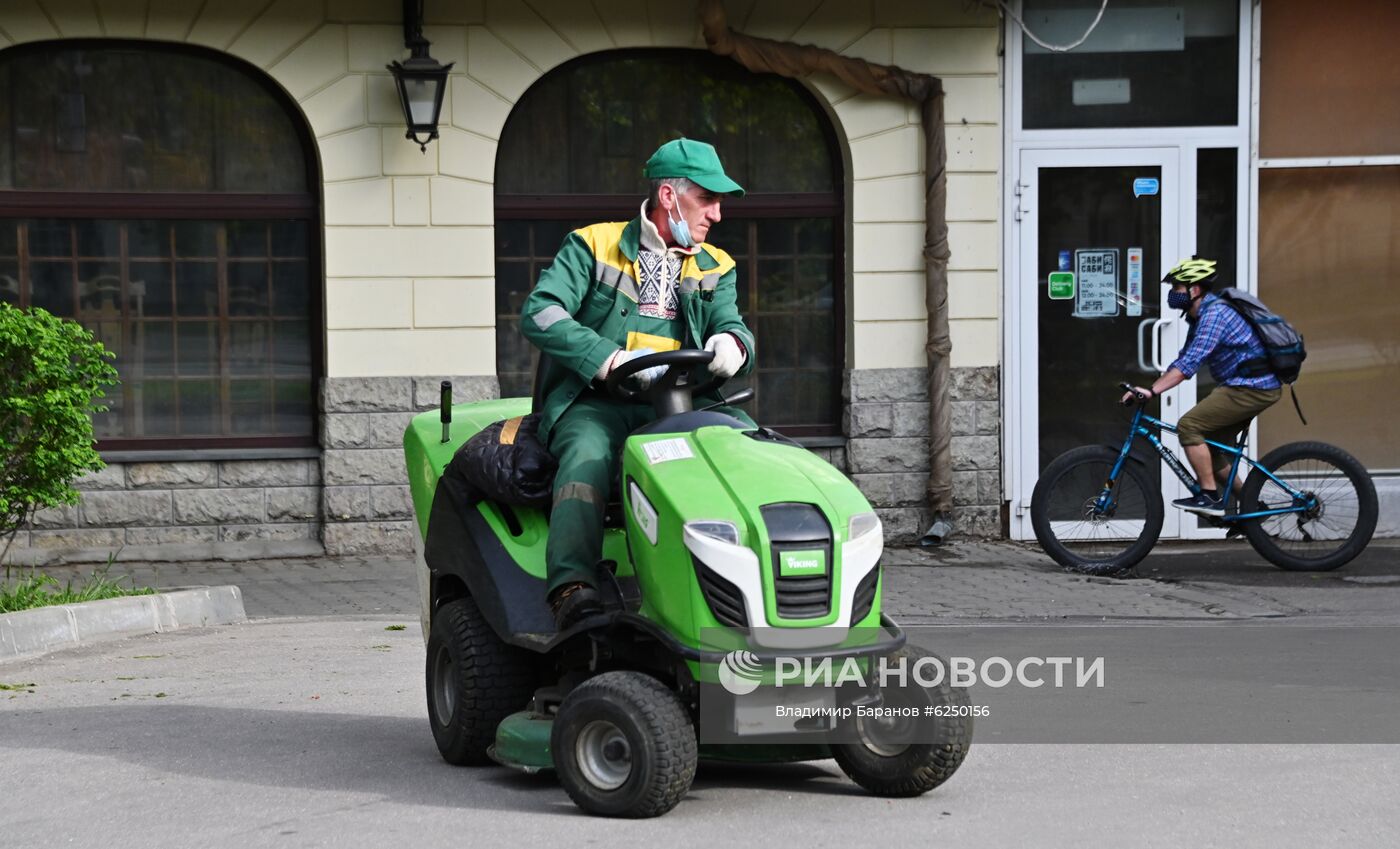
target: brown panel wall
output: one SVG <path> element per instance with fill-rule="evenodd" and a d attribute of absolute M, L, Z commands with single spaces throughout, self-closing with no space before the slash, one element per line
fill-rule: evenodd
<path fill-rule="evenodd" d="M 1395 0 L 1339 0 L 1330 3 L 1313 0 L 1266 0 L 1261 11 L 1260 153 L 1265 158 L 1400 154 L 1400 3 Z"/>
<path fill-rule="evenodd" d="M 1296 440 L 1320 440 L 1344 447 L 1372 469 L 1400 469 L 1400 317 L 1400 166 L 1299 169 L 1264 169 L 1260 171 L 1259 296 L 1303 333 L 1309 354 L 1296 388 L 1310 424 L 1304 428 L 1286 398 L 1260 418 L 1261 447 L 1265 450 Z"/>

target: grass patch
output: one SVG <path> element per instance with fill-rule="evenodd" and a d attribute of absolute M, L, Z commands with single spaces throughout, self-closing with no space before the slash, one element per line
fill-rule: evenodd
<path fill-rule="evenodd" d="M 128 577 L 113 579 L 108 577 L 109 564 L 97 569 L 86 579 L 75 583 L 71 580 L 61 584 L 54 576 L 33 571 L 28 574 L 12 578 L 7 574 L 6 579 L 0 583 L 0 614 L 9 613 L 47 606 L 79 603 L 127 596 L 156 594 L 156 589 L 132 586 Z"/>
<path fill-rule="evenodd" d="M 0 682 L 0 691 L 24 691 L 33 692 L 33 688 L 37 686 L 35 683 L 8 683 Z"/>
<path fill-rule="evenodd" d="M 405 630 L 406 626 L 399 624 L 392 625 L 386 626 L 384 630 L 389 631 L 401 631 Z"/>

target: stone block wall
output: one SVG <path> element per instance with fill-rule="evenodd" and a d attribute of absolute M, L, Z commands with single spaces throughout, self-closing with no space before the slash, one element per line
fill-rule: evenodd
<path fill-rule="evenodd" d="M 119 463 L 80 480 L 81 504 L 42 511 L 16 541 L 15 562 L 149 558 L 180 559 L 268 556 L 402 554 L 413 551 L 413 514 L 402 448 L 404 431 L 413 415 L 438 406 L 440 381 L 452 379 L 454 402 L 463 403 L 499 397 L 495 376 L 328 378 L 322 384 L 322 459 L 288 459 Z M 924 495 L 929 465 L 926 372 L 922 369 L 866 369 L 846 373 L 845 445 L 820 445 L 810 449 L 850 475 L 880 513 L 890 542 L 912 542 L 932 521 Z M 953 437 L 955 530 L 964 537 L 1001 536 L 1000 444 L 997 368 L 953 369 Z"/>
<path fill-rule="evenodd" d="M 929 468 L 927 370 L 922 368 L 856 369 L 846 373 L 844 393 L 848 406 L 845 415 L 847 471 L 882 517 L 889 542 L 913 542 L 933 521 L 925 495 Z M 963 537 L 988 538 L 1002 536 L 1001 516 L 999 375 L 997 367 L 964 367 L 952 369 L 952 441 L 955 533 Z"/>
<path fill-rule="evenodd" d="M 100 561 L 114 555 L 117 559 L 197 559 L 318 554 L 320 550 L 321 463 L 314 458 L 294 459 L 116 463 L 75 483 L 81 494 L 80 504 L 42 510 L 35 515 L 31 530 L 19 532 L 12 550 L 13 562 Z"/>
<path fill-rule="evenodd" d="M 413 512 L 403 451 L 403 434 L 413 415 L 439 406 L 441 380 L 452 380 L 454 404 L 497 398 L 500 392 L 495 376 L 447 377 L 353 377 L 324 379 L 322 390 L 323 407 L 322 434 L 324 469 L 321 506 L 324 519 L 322 541 L 327 555 L 349 555 L 403 553 L 413 551 Z"/>

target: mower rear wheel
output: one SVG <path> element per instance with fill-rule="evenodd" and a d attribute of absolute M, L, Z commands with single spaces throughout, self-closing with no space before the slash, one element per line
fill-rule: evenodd
<path fill-rule="evenodd" d="M 635 671 L 608 671 L 583 682 L 565 697 L 555 718 L 551 736 L 551 749 L 558 778 L 575 804 L 588 813 L 610 817 L 645 818 L 658 816 L 672 809 L 689 790 L 696 771 L 698 750 L 692 718 L 677 696 L 657 678 Z"/>
<path fill-rule="evenodd" d="M 930 704 L 939 713 L 948 715 L 887 723 L 856 719 L 854 729 L 859 741 L 832 745 L 833 756 L 846 775 L 869 792 L 882 797 L 913 797 L 927 792 L 946 782 L 964 761 L 972 741 L 973 723 L 970 701 L 965 688 L 953 688 L 945 682 L 935 687 L 920 689 L 913 687 L 884 691 L 886 704 L 897 707 L 916 707 L 921 713 Z M 907 665 L 930 653 L 914 647 L 905 647 L 893 655 L 892 661 L 902 657 Z"/>
<path fill-rule="evenodd" d="M 434 737 L 444 760 L 454 765 L 485 765 L 492 762 L 486 751 L 493 744 L 498 724 L 512 713 L 524 709 L 536 689 L 536 661 L 530 653 L 504 643 L 490 627 L 473 599 L 466 597 L 444 604 L 433 613 L 427 650 L 426 673 L 427 707 Z"/>

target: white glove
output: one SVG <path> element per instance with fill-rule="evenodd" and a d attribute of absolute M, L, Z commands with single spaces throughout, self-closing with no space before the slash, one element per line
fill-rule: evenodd
<path fill-rule="evenodd" d="M 713 335 L 705 342 L 705 350 L 713 352 L 714 356 L 708 366 L 710 372 L 720 377 L 726 378 L 733 377 L 743 365 L 746 357 L 745 353 L 733 335 L 727 332 Z"/>
<path fill-rule="evenodd" d="M 607 360 L 600 369 L 597 376 L 600 381 L 605 381 L 611 372 L 630 360 L 656 353 L 653 348 L 644 348 L 633 351 L 620 350 Z M 646 389 L 666 372 L 667 366 L 653 366 L 632 375 L 630 379 L 635 380 L 641 389 Z"/>

